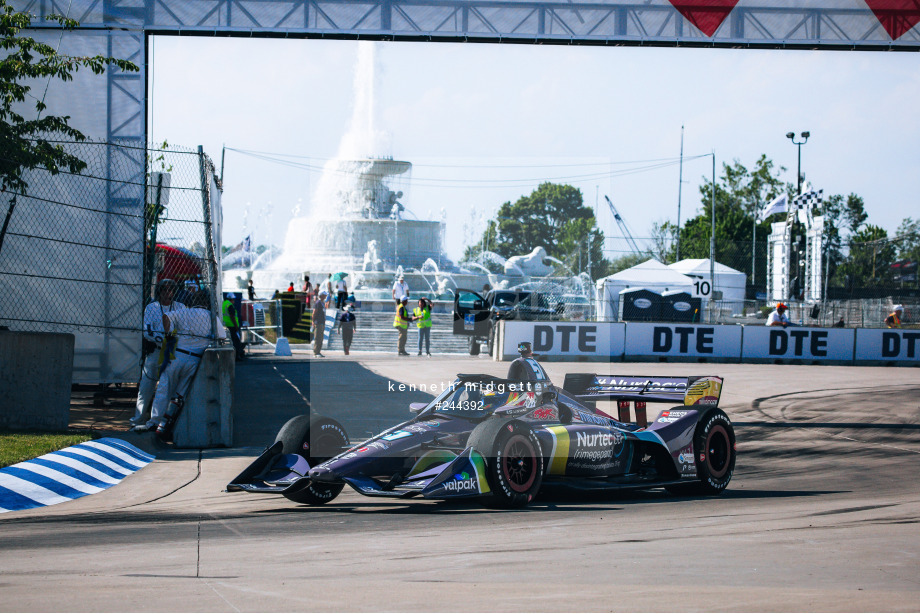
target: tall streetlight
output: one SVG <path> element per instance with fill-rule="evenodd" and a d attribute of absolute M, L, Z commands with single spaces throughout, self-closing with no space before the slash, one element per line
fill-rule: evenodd
<path fill-rule="evenodd" d="M 797 185 L 797 195 L 801 195 L 802 174 L 801 173 L 801 146 L 806 143 L 810 135 L 810 131 L 804 131 L 799 134 L 803 140 L 799 142 L 795 141 L 795 132 L 787 132 L 786 137 L 790 139 L 793 144 L 797 146 L 798 150 Z M 793 258 L 793 252 L 792 248 L 793 236 L 791 225 L 793 223 L 792 212 L 794 211 L 793 207 L 789 207 L 789 213 L 787 221 L 788 251 L 789 259 Z M 799 279 L 801 271 L 798 262 L 798 256 L 795 257 L 796 275 L 796 279 Z M 792 266 L 787 269 L 786 277 L 787 285 Z M 787 286 L 787 291 L 791 292 L 792 289 Z M 794 264 L 790 260 L 790 265 Z"/>
<path fill-rule="evenodd" d="M 800 135 L 804 140 L 800 142 L 796 142 L 794 132 L 787 132 L 786 137 L 790 139 L 794 145 L 798 146 L 798 157 L 797 180 L 797 190 L 798 194 L 801 194 L 801 185 L 802 181 L 801 168 L 801 146 L 806 143 L 810 135 L 810 131 L 803 131 Z"/>

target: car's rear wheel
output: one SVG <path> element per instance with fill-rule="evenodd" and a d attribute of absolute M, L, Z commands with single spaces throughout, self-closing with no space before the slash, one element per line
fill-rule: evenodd
<path fill-rule="evenodd" d="M 736 444 L 734 431 L 730 421 L 725 413 L 718 409 L 712 409 L 697 424 L 694 437 L 694 455 L 700 481 L 668 487 L 668 491 L 678 494 L 718 495 L 727 487 L 732 478 L 736 460 Z"/>
<path fill-rule="evenodd" d="M 343 427 L 336 421 L 326 417 L 303 415 L 291 419 L 280 430 L 275 440 L 283 443 L 282 454 L 298 454 L 306 458 L 311 469 L 341 452 L 349 443 L 347 435 Z M 286 498 L 295 502 L 313 505 L 319 505 L 327 503 L 339 495 L 345 484 L 318 483 L 308 480 L 300 480 L 289 490 L 283 493 Z"/>
<path fill-rule="evenodd" d="M 531 428 L 521 422 L 496 420 L 481 424 L 471 435 L 469 444 L 486 458 L 486 477 L 492 494 L 486 502 L 491 506 L 503 508 L 515 508 L 525 506 L 535 498 L 541 486 L 544 467 L 543 452 L 537 435 Z"/>

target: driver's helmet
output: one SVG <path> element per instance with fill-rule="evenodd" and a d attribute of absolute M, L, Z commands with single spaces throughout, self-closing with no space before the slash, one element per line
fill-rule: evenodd
<path fill-rule="evenodd" d="M 524 341 L 519 343 L 517 348 L 519 353 L 523 355 L 526 354 L 530 354 L 532 350 L 531 349 L 531 342 Z"/>

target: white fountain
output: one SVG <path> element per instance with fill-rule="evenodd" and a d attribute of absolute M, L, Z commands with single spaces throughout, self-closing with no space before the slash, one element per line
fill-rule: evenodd
<path fill-rule="evenodd" d="M 388 137 L 376 128 L 374 94 L 376 87 L 376 42 L 360 42 L 355 81 L 355 106 L 349 129 L 343 138 L 336 158 L 327 162 L 312 198 L 309 215 L 299 217 L 300 205 L 288 226 L 282 254 L 261 258 L 250 265 L 246 259 L 227 260 L 224 272 L 224 289 L 244 288 L 250 277 L 260 295 L 267 296 L 293 282 L 298 290 L 305 274 L 316 284 L 335 273 L 346 272 L 348 285 L 365 309 L 392 310 L 391 285 L 403 273 L 414 297 L 425 296 L 435 299 L 435 311 L 449 312 L 453 307 L 453 295 L 458 288 L 481 289 L 486 282 L 495 288 L 550 289 L 559 293 L 584 291 L 582 280 L 553 278 L 545 250 L 537 248 L 531 254 L 505 259 L 493 252 L 482 252 L 477 260 L 458 268 L 443 254 L 444 211 L 439 222 L 407 219 L 412 213 L 405 207 L 412 164 L 385 154 Z"/>

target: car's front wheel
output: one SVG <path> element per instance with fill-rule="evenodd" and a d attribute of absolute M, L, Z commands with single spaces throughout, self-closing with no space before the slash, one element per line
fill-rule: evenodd
<path fill-rule="evenodd" d="M 542 449 L 536 433 L 525 424 L 515 421 L 496 420 L 481 424 L 471 435 L 469 445 L 478 451 L 486 458 L 486 477 L 492 494 L 487 501 L 489 505 L 504 508 L 518 508 L 529 504 L 536 496 L 541 486 L 544 469 L 544 459 Z"/>
<path fill-rule="evenodd" d="M 335 456 L 348 446 L 349 442 L 344 428 L 336 421 L 326 417 L 302 415 L 291 419 L 280 430 L 276 440 L 283 442 L 282 454 L 298 454 L 306 458 L 310 467 L 314 467 Z M 289 500 L 310 505 L 321 505 L 329 502 L 339 495 L 345 484 L 320 483 L 309 480 L 301 480 L 282 494 Z"/>

